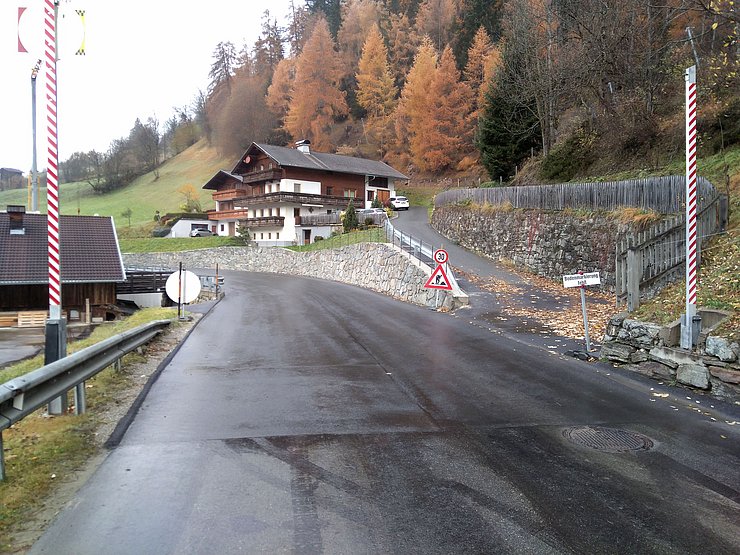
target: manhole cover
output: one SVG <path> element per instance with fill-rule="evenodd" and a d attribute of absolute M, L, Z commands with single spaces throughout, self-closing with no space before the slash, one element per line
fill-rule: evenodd
<path fill-rule="evenodd" d="M 653 442 L 647 437 L 637 433 L 624 430 L 600 427 L 574 427 L 565 429 L 563 432 L 564 437 L 576 444 L 601 451 L 613 453 L 620 453 L 634 451 L 646 450 L 653 447 Z"/>

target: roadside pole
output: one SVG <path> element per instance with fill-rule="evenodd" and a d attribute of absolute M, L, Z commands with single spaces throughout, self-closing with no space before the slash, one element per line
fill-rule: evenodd
<path fill-rule="evenodd" d="M 685 241 L 686 245 L 685 266 L 686 295 L 685 308 L 681 323 L 681 347 L 692 351 L 694 334 L 693 325 L 693 320 L 696 313 L 697 291 L 697 180 L 696 157 L 697 118 L 696 87 L 696 65 L 686 69 L 685 74 L 686 87 L 685 92 L 686 116 L 685 122 L 686 144 L 686 183 L 685 222 L 686 232 Z"/>
<path fill-rule="evenodd" d="M 66 356 L 66 322 L 62 316 L 61 257 L 60 238 L 58 172 L 58 132 L 57 119 L 58 115 L 57 96 L 57 44 L 58 0 L 45 0 L 45 55 L 47 122 L 47 222 L 49 317 L 46 323 L 45 334 L 45 364 L 49 364 Z M 48 410 L 50 414 L 65 414 L 68 408 L 66 393 L 49 403 Z"/>

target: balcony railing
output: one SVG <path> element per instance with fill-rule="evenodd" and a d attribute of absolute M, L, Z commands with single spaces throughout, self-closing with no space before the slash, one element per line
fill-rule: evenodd
<path fill-rule="evenodd" d="M 284 223 L 285 217 L 272 216 L 268 217 L 248 218 L 241 220 L 248 228 L 271 227 L 283 227 Z"/>
<path fill-rule="evenodd" d="M 235 204 L 251 207 L 255 205 L 284 203 L 299 204 L 310 204 L 314 205 L 346 207 L 350 200 L 354 200 L 357 204 L 358 199 L 351 199 L 347 197 L 342 197 L 302 193 L 284 192 L 277 192 L 259 195 L 235 197 Z"/>
<path fill-rule="evenodd" d="M 214 220 L 223 220 L 244 219 L 248 215 L 248 211 L 245 209 L 236 209 L 232 210 L 226 210 L 218 211 L 212 210 L 207 212 L 209 219 Z"/>
<path fill-rule="evenodd" d="M 212 196 L 213 200 L 218 201 L 224 201 L 242 197 L 249 192 L 245 189 L 226 189 L 228 190 L 217 191 L 213 191 Z"/>
<path fill-rule="evenodd" d="M 274 168 L 272 169 L 252 172 L 242 175 L 242 182 L 246 184 L 252 184 L 275 180 L 282 180 L 282 169 Z"/>

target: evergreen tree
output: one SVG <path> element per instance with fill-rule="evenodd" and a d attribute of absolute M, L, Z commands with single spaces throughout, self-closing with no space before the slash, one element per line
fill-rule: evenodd
<path fill-rule="evenodd" d="M 498 41 L 501 36 L 501 21 L 504 10 L 504 0 L 460 0 L 461 4 L 453 29 L 454 40 L 452 44 L 454 53 L 459 64 L 463 67 L 467 65 L 469 51 L 481 26 L 492 41 Z"/>
<path fill-rule="evenodd" d="M 476 145 L 480 153 L 481 161 L 492 179 L 502 178 L 506 180 L 515 173 L 516 166 L 530 154 L 530 149 L 539 146 L 539 129 L 534 107 L 527 108 L 518 103 L 511 102 L 509 96 L 501 93 L 499 83 L 493 81 L 485 95 L 485 102 L 482 107 L 476 139 Z"/>
<path fill-rule="evenodd" d="M 239 64 L 239 59 L 234 44 L 228 41 L 218 43 L 214 51 L 213 56 L 214 60 L 209 73 L 209 93 L 212 93 L 223 86 L 228 90 L 230 82 L 236 68 Z"/>
<path fill-rule="evenodd" d="M 306 5 L 310 13 L 313 14 L 323 15 L 328 24 L 328 27 L 333 37 L 336 38 L 342 22 L 342 15 L 341 10 L 342 0 L 306 0 Z"/>
<path fill-rule="evenodd" d="M 343 222 L 343 229 L 345 233 L 349 232 L 358 228 L 359 224 L 357 213 L 352 200 L 350 200 L 347 209 L 344 214 Z"/>

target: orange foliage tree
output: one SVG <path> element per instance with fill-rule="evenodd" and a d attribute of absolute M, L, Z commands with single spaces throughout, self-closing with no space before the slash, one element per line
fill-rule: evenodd
<path fill-rule="evenodd" d="M 385 154 L 391 130 L 390 125 L 391 117 L 396 105 L 397 90 L 394 84 L 394 78 L 389 67 L 387 49 L 377 25 L 373 25 L 367 36 L 359 63 L 359 70 L 356 76 L 357 82 L 357 99 L 359 104 L 367 113 L 367 128 L 371 137 L 377 146 L 381 157 Z"/>
<path fill-rule="evenodd" d="M 334 48 L 334 44 L 325 19 L 319 19 L 296 61 L 295 76 L 290 97 L 290 105 L 285 119 L 284 128 L 294 139 L 310 139 L 318 150 L 329 150 L 333 148 L 330 137 L 333 123 L 339 118 L 344 117 L 349 113 L 344 94 L 338 87 L 342 72 L 340 60 Z"/>

